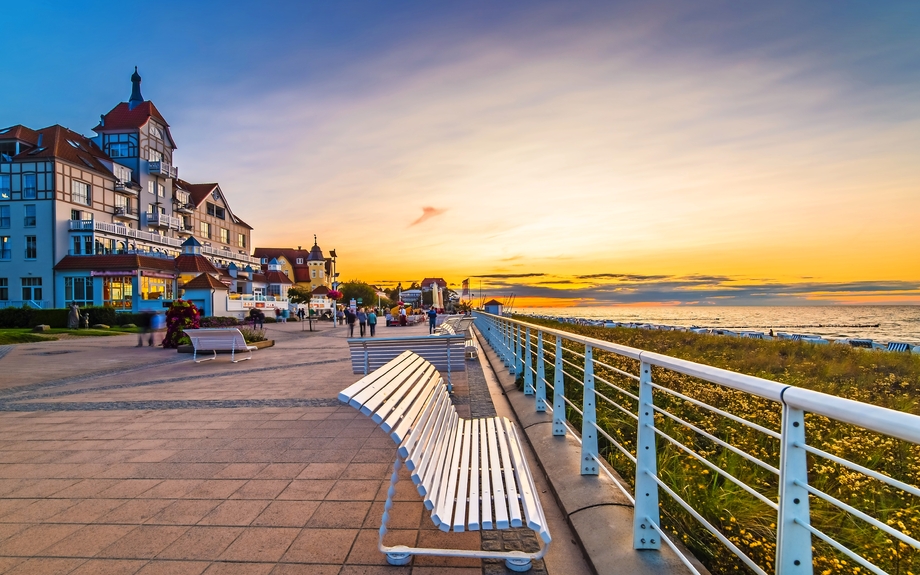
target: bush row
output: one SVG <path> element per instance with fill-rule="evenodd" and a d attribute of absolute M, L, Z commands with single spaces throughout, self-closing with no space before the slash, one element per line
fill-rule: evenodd
<path fill-rule="evenodd" d="M 30 328 L 40 324 L 48 325 L 53 328 L 66 328 L 69 309 L 37 309 L 26 307 L 20 308 L 0 308 L 0 328 Z M 112 326 L 119 326 L 131 323 L 138 324 L 140 314 L 125 312 L 118 312 L 114 308 L 102 307 L 88 307 L 81 309 L 81 314 L 89 314 L 91 323 L 94 324 L 101 323 Z"/>

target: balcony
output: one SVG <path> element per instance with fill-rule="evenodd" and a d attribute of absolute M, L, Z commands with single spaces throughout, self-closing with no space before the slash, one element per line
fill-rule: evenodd
<path fill-rule="evenodd" d="M 191 203 L 186 203 L 182 204 L 177 204 L 176 211 L 189 214 L 194 213 L 195 209 L 195 205 Z"/>
<path fill-rule="evenodd" d="M 157 162 L 148 162 L 149 173 L 152 175 L 156 175 L 169 178 L 177 178 L 177 167 L 172 166 L 168 163 L 163 161 Z"/>
<path fill-rule="evenodd" d="M 145 225 L 152 227 L 158 227 L 170 229 L 179 229 L 183 222 L 178 218 L 154 212 L 154 213 L 145 213 Z"/>
<path fill-rule="evenodd" d="M 203 246 L 201 249 L 203 255 L 254 265 L 260 265 L 260 260 L 257 258 L 253 258 L 246 254 L 242 254 L 228 249 L 220 249 L 207 246 Z"/>
<path fill-rule="evenodd" d="M 124 206 L 116 206 L 114 212 L 114 218 L 125 219 L 138 220 L 138 210 L 136 209 Z"/>
<path fill-rule="evenodd" d="M 140 188 L 140 186 L 132 181 L 116 181 L 114 188 L 115 191 L 121 193 L 134 196 L 138 196 Z"/>
<path fill-rule="evenodd" d="M 87 229 L 112 235 L 123 237 L 132 238 L 146 242 L 156 244 L 177 248 L 181 247 L 182 241 L 178 239 L 157 234 L 137 230 L 133 228 L 129 228 L 119 223 L 94 222 L 90 221 L 91 227 Z M 72 221 L 71 223 L 80 223 L 80 221 Z"/>
<path fill-rule="evenodd" d="M 90 219 L 85 220 L 69 220 L 69 231 L 94 231 L 94 220 Z"/>

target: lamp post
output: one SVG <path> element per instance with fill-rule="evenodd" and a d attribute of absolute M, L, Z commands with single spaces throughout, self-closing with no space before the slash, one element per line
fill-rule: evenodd
<path fill-rule="evenodd" d="M 337 283 L 336 279 L 337 275 L 335 270 L 337 254 L 335 249 L 330 249 L 330 256 L 332 260 L 332 274 L 331 283 L 333 291 L 337 291 Z M 338 320 L 336 316 L 337 312 L 337 306 L 336 301 L 338 300 L 333 300 L 332 318 L 333 328 L 337 327 L 337 322 Z"/>

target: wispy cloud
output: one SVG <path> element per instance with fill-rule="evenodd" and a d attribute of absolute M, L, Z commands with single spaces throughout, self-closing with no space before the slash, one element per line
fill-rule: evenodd
<path fill-rule="evenodd" d="M 507 279 L 521 278 L 536 277 L 541 277 L 547 275 L 544 273 L 533 273 L 511 274 L 494 274 L 474 275 L 470 277 L 480 278 Z"/>
<path fill-rule="evenodd" d="M 448 209 L 440 209 L 429 206 L 422 207 L 423 214 L 417 219 L 411 223 L 408 227 L 412 227 L 422 223 L 432 218 L 440 215 L 446 212 Z"/>

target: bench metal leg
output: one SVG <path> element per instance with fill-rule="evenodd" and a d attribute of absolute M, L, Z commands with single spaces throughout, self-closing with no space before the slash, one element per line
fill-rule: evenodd
<path fill-rule="evenodd" d="M 402 545 L 392 546 L 386 546 L 383 542 L 387 529 L 390 511 L 392 507 L 398 481 L 398 474 L 403 461 L 397 456 L 394 463 L 379 531 L 378 549 L 386 555 L 388 563 L 392 565 L 408 565 L 413 555 L 420 555 L 471 558 L 486 559 L 504 559 L 507 569 L 517 572 L 525 572 L 531 569 L 533 560 L 540 560 L 548 550 L 548 544 L 543 543 L 540 550 L 535 553 L 526 553 L 519 551 L 500 552 L 496 551 L 450 549 L 416 548 Z"/>
<path fill-rule="evenodd" d="M 216 350 L 212 350 L 214 355 L 210 358 L 202 359 L 197 359 L 197 348 L 193 348 L 193 359 L 195 363 L 200 363 L 204 361 L 215 360 L 217 359 L 217 352 Z"/>

